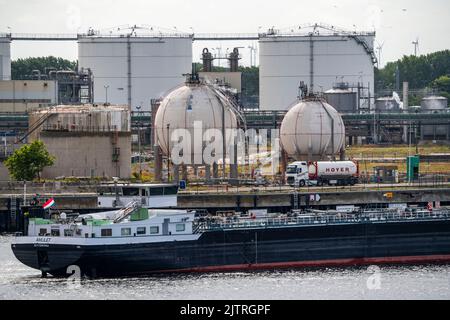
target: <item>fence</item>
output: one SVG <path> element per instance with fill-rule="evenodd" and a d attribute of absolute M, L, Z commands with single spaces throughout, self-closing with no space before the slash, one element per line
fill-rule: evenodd
<path fill-rule="evenodd" d="M 406 181 L 406 175 L 402 176 L 400 181 L 405 181 L 405 182 L 395 183 L 370 182 L 370 178 L 366 176 L 361 177 L 360 183 L 354 186 L 340 186 L 336 185 L 328 186 L 324 186 L 307 185 L 303 187 L 299 187 L 291 186 L 276 182 L 258 185 L 250 185 L 252 184 L 232 186 L 225 182 L 216 184 L 206 184 L 202 182 L 188 184 L 188 189 L 181 192 L 185 194 L 218 193 L 257 193 L 280 192 L 290 193 L 297 192 L 340 192 L 363 191 L 374 190 L 372 191 L 403 190 L 423 188 L 441 188 L 450 187 L 450 173 L 439 173 L 431 175 L 422 175 L 417 179 L 410 182 Z"/>
<path fill-rule="evenodd" d="M 22 194 L 26 193 L 28 195 L 35 193 L 42 194 L 40 193 L 56 194 L 64 192 L 71 193 L 95 193 L 97 188 L 101 182 L 97 181 L 89 180 L 80 180 L 82 181 L 66 182 L 59 181 L 35 182 L 26 182 L 26 183 L 18 181 L 0 181 L 0 193 L 7 194 Z"/>
<path fill-rule="evenodd" d="M 309 193 L 319 192 L 323 193 L 328 192 L 341 192 L 366 191 L 409 190 L 423 188 L 445 188 L 450 187 L 450 174 L 446 173 L 431 175 L 421 176 L 416 180 L 410 182 L 396 183 L 369 183 L 366 179 L 362 179 L 361 183 L 354 186 L 313 186 L 315 185 L 300 187 L 291 186 L 275 182 L 258 185 L 252 185 L 250 180 L 234 181 L 240 183 L 247 183 L 244 185 L 231 186 L 226 180 L 213 184 L 206 184 L 203 182 L 194 182 L 188 183 L 188 189 L 179 192 L 182 194 L 191 194 L 214 193 L 220 194 L 225 193 L 272 193 L 277 192 L 286 193 L 305 192 Z M 76 193 L 85 192 L 96 192 L 98 186 L 106 182 L 104 181 L 89 179 L 80 179 L 74 178 L 74 181 L 53 181 L 33 182 L 11 181 L 0 181 L 0 193 L 15 194 L 23 194 L 25 187 L 28 194 L 35 193 L 51 193 L 72 192 Z"/>

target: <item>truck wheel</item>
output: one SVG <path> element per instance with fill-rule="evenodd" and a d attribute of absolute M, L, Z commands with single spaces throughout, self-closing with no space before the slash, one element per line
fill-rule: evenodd
<path fill-rule="evenodd" d="M 323 186 L 323 181 L 322 180 L 318 180 L 317 182 L 317 186 Z"/>
<path fill-rule="evenodd" d="M 305 181 L 304 180 L 300 180 L 299 185 L 300 187 L 304 187 L 305 185 Z"/>

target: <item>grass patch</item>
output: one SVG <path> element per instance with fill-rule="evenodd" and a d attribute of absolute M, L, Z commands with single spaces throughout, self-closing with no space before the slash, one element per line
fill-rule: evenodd
<path fill-rule="evenodd" d="M 411 148 L 405 145 L 394 145 L 387 147 L 388 146 L 370 145 L 364 145 L 360 146 L 353 146 L 349 147 L 346 151 L 346 155 L 349 157 L 367 158 L 378 157 L 405 157 L 409 154 L 414 155 L 416 152 L 415 146 L 411 146 Z M 422 155 L 426 155 L 436 153 L 450 153 L 450 146 L 430 144 L 418 146 L 418 152 Z"/>
<path fill-rule="evenodd" d="M 446 162 L 421 162 L 419 168 L 419 172 L 422 174 L 431 174 L 436 173 L 446 174 L 450 173 L 450 163 Z M 360 171 L 364 173 L 367 172 L 370 174 L 373 174 L 374 167 L 381 166 L 397 166 L 400 173 L 406 173 L 406 162 L 395 162 L 397 163 L 388 162 L 380 163 L 378 162 L 360 161 L 359 163 Z"/>

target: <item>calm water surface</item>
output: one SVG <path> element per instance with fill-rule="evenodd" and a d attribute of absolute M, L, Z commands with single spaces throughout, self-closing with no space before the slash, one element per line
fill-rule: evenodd
<path fill-rule="evenodd" d="M 235 273 L 217 273 L 153 277 L 82 280 L 78 283 L 64 279 L 40 279 L 40 272 L 22 265 L 14 256 L 10 248 L 12 237 L 0 235 L 0 299 L 165 299 L 243 299 L 247 300 L 260 299 L 450 299 L 450 265 L 430 265 L 389 267 L 333 268 L 306 270 Z"/>

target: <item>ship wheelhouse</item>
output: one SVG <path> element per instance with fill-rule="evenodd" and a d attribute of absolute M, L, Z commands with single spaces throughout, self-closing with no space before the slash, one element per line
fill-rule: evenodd
<path fill-rule="evenodd" d="M 142 206 L 149 208 L 169 208 L 177 206 L 177 201 L 178 185 L 172 184 L 105 184 L 97 188 L 98 202 L 98 207 L 103 208 L 111 208 L 122 207 L 132 201 L 136 201 L 140 202 Z"/>

